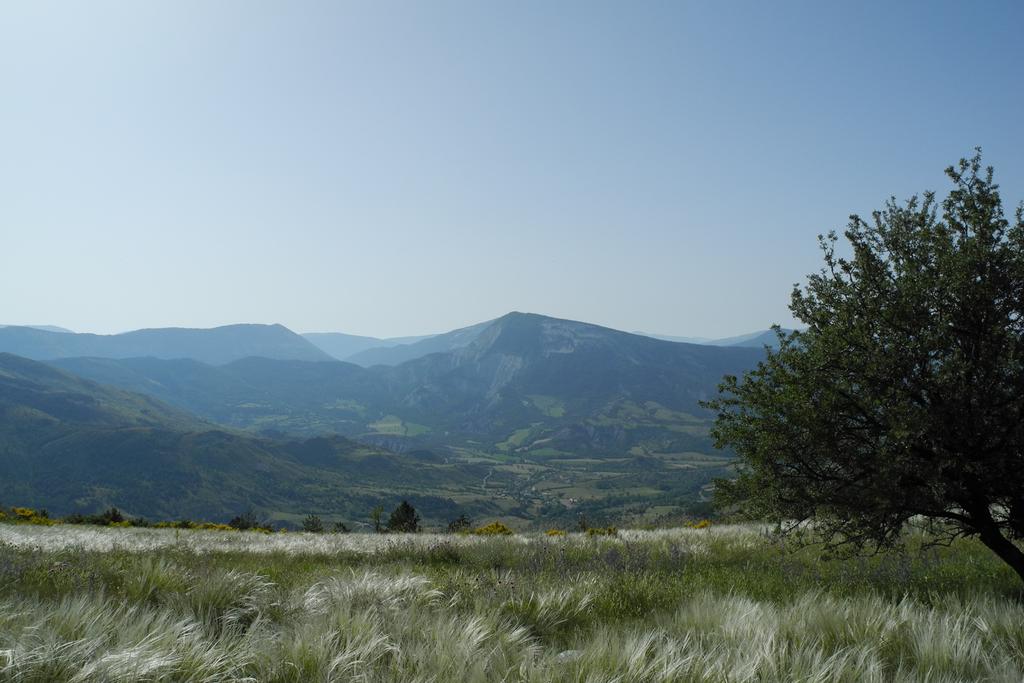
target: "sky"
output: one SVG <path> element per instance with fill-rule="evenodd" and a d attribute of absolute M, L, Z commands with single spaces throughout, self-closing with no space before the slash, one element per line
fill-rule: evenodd
<path fill-rule="evenodd" d="M 228 0 L 70 3 L 26 0 L 0 3 L 0 324 L 52 324 L 98 333 L 167 326 L 207 327 L 240 322 L 281 323 L 297 331 L 336 331 L 381 336 L 435 333 L 519 310 L 662 334 L 720 337 L 792 322 L 787 306 L 792 287 L 822 265 L 816 237 L 896 197 L 949 188 L 941 170 L 981 145 L 1011 208 L 1024 198 L 1024 2 L 605 2 L 597 0 L 341 2 Z"/>

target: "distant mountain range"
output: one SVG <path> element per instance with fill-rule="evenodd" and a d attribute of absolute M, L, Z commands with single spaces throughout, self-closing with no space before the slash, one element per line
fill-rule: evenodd
<path fill-rule="evenodd" d="M 0 352 L 6 352 L 37 360 L 47 360 L 72 357 L 91 357 L 114 358 L 148 357 L 169 359 L 188 358 L 211 364 L 221 364 L 248 357 L 318 361 L 332 360 L 331 356 L 301 336 L 280 325 L 261 325 L 243 324 L 204 329 L 176 328 L 146 329 L 112 335 L 102 335 L 60 332 L 30 327 L 0 327 Z"/>
<path fill-rule="evenodd" d="M 483 331 L 495 321 L 488 321 L 467 327 L 454 330 L 446 333 L 422 338 L 412 343 L 398 344 L 389 347 L 369 348 L 342 360 L 366 367 L 381 365 L 393 366 L 431 354 L 449 352 L 467 346 Z"/>
<path fill-rule="evenodd" d="M 339 333 L 309 333 L 302 335 L 334 358 L 366 367 L 377 365 L 394 366 L 433 353 L 443 353 L 467 346 L 480 334 L 495 321 L 491 320 L 437 335 L 383 339 L 350 335 Z M 672 342 L 719 346 L 746 346 L 760 348 L 766 345 L 774 347 L 778 344 L 775 335 L 771 330 L 761 330 L 744 335 L 720 339 L 696 337 L 683 337 L 636 332 L 632 334 Z"/>
<path fill-rule="evenodd" d="M 66 328 L 49 325 L 26 325 L 20 326 L 4 325 L 0 325 L 0 329 L 8 327 L 26 327 L 28 328 L 52 332 L 67 333 L 73 333 L 73 331 Z"/>
<path fill-rule="evenodd" d="M 755 348 L 763 348 L 765 345 L 775 349 L 779 344 L 775 332 L 769 329 L 732 337 L 717 339 L 694 337 L 682 337 L 635 332 L 637 334 L 666 341 L 716 346 L 724 346 L 728 347 L 735 346 Z M 784 334 L 793 331 L 784 329 Z"/>
<path fill-rule="evenodd" d="M 0 329 L 0 349 L 45 360 L 59 371 L 8 354 L 0 365 L 0 398 L 7 412 L 0 430 L 0 453 L 8 453 L 0 498 L 77 511 L 113 503 L 144 514 L 224 515 L 247 502 L 281 520 L 313 510 L 347 520 L 373 502 L 415 495 L 435 523 L 454 510 L 499 514 L 513 521 L 557 520 L 584 511 L 594 515 L 646 514 L 644 510 L 670 510 L 700 499 L 708 481 L 727 472 L 728 455 L 715 452 L 708 433 L 711 416 L 698 403 L 713 396 L 724 374 L 741 374 L 763 358 L 763 333 L 730 340 L 733 346 L 673 342 L 535 314 L 511 313 L 498 319 L 423 339 L 381 340 L 329 334 L 300 336 L 280 326 L 242 325 L 204 330 L 147 330 L 112 336 L 68 334 L 14 327 Z M 373 343 L 350 356 L 361 363 L 333 360 L 315 341 L 340 352 Z M 75 421 L 84 405 L 97 409 L 87 421 Z M 45 388 L 19 394 L 26 383 Z M 133 478 L 149 483 L 131 488 Z M 314 463 L 303 454 L 319 452 Z"/>
<path fill-rule="evenodd" d="M 760 349 L 717 347 L 666 342 L 588 324 L 514 312 L 493 321 L 412 344 L 406 348 L 429 344 L 438 349 L 395 365 L 377 364 L 367 368 L 344 362 L 318 362 L 249 358 L 217 366 L 189 360 L 76 358 L 53 360 L 59 367 L 96 381 L 151 395 L 216 422 L 242 429 L 309 435 L 334 432 L 401 450 L 420 445 L 478 444 L 503 452 L 605 453 L 637 447 L 656 450 L 679 446 L 708 448 L 707 439 L 678 428 L 681 422 L 702 422 L 698 402 L 713 395 L 723 375 L 751 368 L 761 357 Z"/>
<path fill-rule="evenodd" d="M 352 362 L 351 358 L 361 352 L 379 349 L 387 349 L 399 346 L 411 345 L 431 337 L 431 335 L 389 338 L 381 338 L 362 336 L 333 332 L 323 333 L 305 333 L 300 335 L 337 360 L 346 360 Z"/>
<path fill-rule="evenodd" d="M 467 346 L 496 320 L 491 320 L 440 334 L 387 338 L 353 335 L 337 332 L 326 332 L 297 334 L 281 325 L 241 324 L 202 329 L 188 328 L 164 328 L 146 329 L 111 335 L 79 333 L 53 325 L 23 326 L 0 325 L 0 351 L 38 360 L 79 357 L 122 358 L 148 357 L 170 359 L 191 359 L 215 365 L 250 357 L 308 361 L 341 360 L 365 367 L 376 365 L 393 366 L 431 354 L 448 352 Z M 762 330 L 744 335 L 721 339 L 670 336 L 638 332 L 632 334 L 666 341 L 716 346 L 775 346 L 776 338 L 772 330 Z"/>

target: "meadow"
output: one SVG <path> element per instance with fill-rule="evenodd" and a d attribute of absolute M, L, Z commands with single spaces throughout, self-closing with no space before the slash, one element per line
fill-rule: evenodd
<path fill-rule="evenodd" d="M 762 527 L 742 525 L 647 531 L 620 531 L 616 536 L 521 534 L 508 536 L 262 533 L 169 529 L 0 524 L 0 681 L 359 681 L 363 682 L 538 681 L 609 683 L 672 681 L 1021 681 L 1024 677 L 1024 600 L 1016 578 L 982 546 L 965 540 L 948 547 L 928 547 L 912 534 L 900 551 L 869 557 L 825 557 L 814 548 L 794 552 Z"/>

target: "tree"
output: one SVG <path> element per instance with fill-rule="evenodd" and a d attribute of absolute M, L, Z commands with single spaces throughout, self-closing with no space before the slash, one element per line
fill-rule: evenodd
<path fill-rule="evenodd" d="M 386 526 L 388 532 L 416 533 L 420 531 L 420 518 L 414 507 L 404 500 L 400 504 L 391 514 Z"/>
<path fill-rule="evenodd" d="M 472 526 L 472 521 L 464 512 L 455 519 L 449 522 L 448 527 L 448 533 L 457 533 L 469 530 Z"/>
<path fill-rule="evenodd" d="M 945 170 L 955 186 L 940 204 L 931 192 L 899 204 L 893 199 L 868 222 L 852 215 L 845 233 L 850 256 L 837 256 L 835 233 L 820 238 L 825 266 L 792 292 L 790 310 L 807 328 L 787 335 L 776 328 L 780 347 L 741 380 L 726 376 L 718 399 L 705 404 L 718 412 L 713 434 L 719 447 L 732 447 L 741 459 L 738 479 L 717 485 L 718 499 L 765 518 L 790 521 L 789 529 L 807 520 L 829 545 L 888 547 L 897 542 L 907 523 L 924 523 L 940 541 L 976 536 L 1024 580 L 1024 554 L 1016 543 L 1024 537 L 1024 206 L 1017 209 L 1013 223 L 1006 219 L 991 167 L 982 171 L 980 149 L 975 156 Z"/>
<path fill-rule="evenodd" d="M 316 533 L 324 533 L 324 526 L 320 517 L 313 514 L 308 514 L 303 521 L 303 529 L 305 532 Z"/>
<path fill-rule="evenodd" d="M 248 511 L 236 516 L 229 521 L 228 525 L 237 530 L 250 530 L 269 527 L 269 523 L 261 522 L 254 510 L 250 509 Z"/>
<path fill-rule="evenodd" d="M 103 519 L 103 523 L 107 525 L 115 523 L 120 523 L 124 521 L 124 517 L 117 507 L 111 507 L 99 516 Z"/>
<path fill-rule="evenodd" d="M 383 531 L 381 521 L 384 509 L 383 506 L 378 505 L 371 510 L 370 517 L 371 521 L 372 521 L 375 533 L 380 533 Z"/>

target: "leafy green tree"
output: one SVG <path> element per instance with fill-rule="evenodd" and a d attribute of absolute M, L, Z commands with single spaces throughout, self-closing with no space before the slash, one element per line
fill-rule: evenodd
<path fill-rule="evenodd" d="M 386 527 L 388 532 L 414 533 L 420 531 L 420 518 L 414 507 L 406 501 L 404 499 L 399 505 L 391 514 Z"/>
<path fill-rule="evenodd" d="M 1024 554 L 1016 543 L 1024 538 L 1024 208 L 1018 208 L 1012 222 L 1006 218 L 991 168 L 982 169 L 980 152 L 945 171 L 955 186 L 940 203 L 931 192 L 898 204 L 894 198 L 868 222 L 853 215 L 844 234 L 850 245 L 846 256 L 838 255 L 836 234 L 820 238 L 825 266 L 792 292 L 790 310 L 807 328 L 778 338 L 781 346 L 741 380 L 727 376 L 718 399 L 706 404 L 719 413 L 713 433 L 720 447 L 733 447 L 742 461 L 738 478 L 717 486 L 719 500 L 763 517 L 796 524 L 813 519 L 811 527 L 830 545 L 886 547 L 896 543 L 908 522 L 924 524 L 942 540 L 975 536 L 1024 578 Z"/>
<path fill-rule="evenodd" d="M 308 514 L 303 521 L 303 531 L 313 533 L 324 533 L 324 526 L 320 517 L 314 514 Z"/>

